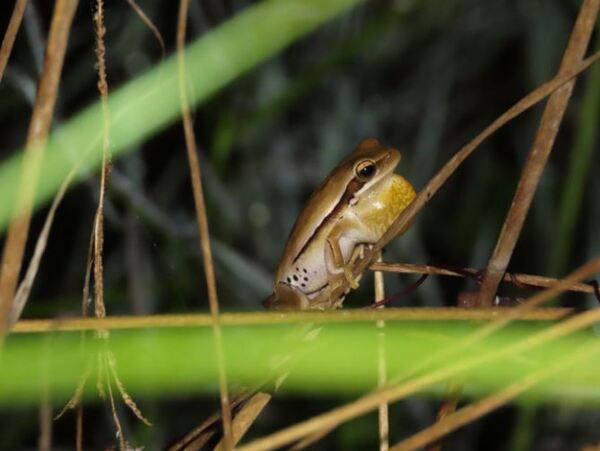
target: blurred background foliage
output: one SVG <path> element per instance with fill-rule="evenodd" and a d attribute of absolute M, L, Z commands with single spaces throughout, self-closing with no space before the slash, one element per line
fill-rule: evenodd
<path fill-rule="evenodd" d="M 445 0 L 383 0 L 360 3 L 230 84 L 194 109 L 194 123 L 200 149 L 221 307 L 225 310 L 256 310 L 270 290 L 271 277 L 294 219 L 313 189 L 329 171 L 364 136 L 375 136 L 404 153 L 399 169 L 419 189 L 453 153 L 519 98 L 555 74 L 580 2 L 564 0 Z M 181 124 L 177 122 L 149 137 L 133 151 L 115 161 L 106 208 L 105 271 L 106 299 L 108 315 L 206 311 L 207 305 Z M 509 270 L 557 276 L 600 254 L 600 184 L 597 133 L 600 98 L 600 69 L 597 65 L 580 79 Z M 539 105 L 497 133 L 458 171 L 422 213 L 408 233 L 386 249 L 385 261 L 484 267 L 492 251 L 543 108 Z M 72 188 L 60 209 L 25 317 L 78 316 L 87 249 L 99 188 L 98 174 L 91 174 Z M 447 449 L 571 449 L 600 439 L 595 425 L 600 419 L 597 411 L 552 405 L 535 409 L 508 407 L 454 434 Z M 23 146 L 53 4 L 31 0 L 0 90 L 0 165 Z M 108 87 L 114 89 L 148 70 L 162 59 L 159 43 L 124 1 L 106 1 Z M 54 122 L 60 124 L 97 99 L 91 2 L 81 2 L 73 27 Z M 132 441 L 159 447 L 195 426 L 218 405 L 214 397 L 135 398 L 156 426 L 148 429 L 123 412 Z M 256 433 L 274 429 L 337 405 L 342 398 L 332 395 L 310 399 L 294 396 L 277 398 L 255 426 Z M 195 0 L 191 5 L 188 35 L 191 40 L 211 31 L 255 2 L 245 0 Z M 0 445 L 4 450 L 34 446 L 37 428 L 35 408 L 1 408 L 0 413 Z M 372 449 L 376 441 L 376 414 L 346 424 L 314 449 Z M 392 431 L 398 438 L 433 422 L 437 401 L 424 397 L 402 402 L 392 407 Z M 431 278 L 401 305 L 456 305 L 456 294 L 473 282 Z M 175 47 L 176 2 L 150 0 L 139 3 L 161 32 L 170 55 Z M 90 447 L 101 447 L 112 433 L 108 407 L 97 402 L 86 409 L 86 441 Z M 55 423 L 55 446 L 70 448 L 74 438 L 72 416 Z M 347 298 L 346 306 L 366 305 L 372 297 L 370 278 L 365 278 L 360 291 Z M 386 276 L 386 288 L 391 294 L 412 281 L 414 277 Z M 0 29 L 5 30 L 13 2 L 2 2 Z M 582 306 L 592 298 L 564 296 L 563 303 Z M 33 234 L 40 230 L 45 208 L 34 217 Z M 596 35 L 591 48 L 600 47 Z"/>

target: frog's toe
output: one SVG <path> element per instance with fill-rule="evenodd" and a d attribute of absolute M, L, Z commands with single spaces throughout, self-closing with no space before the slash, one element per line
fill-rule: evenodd
<path fill-rule="evenodd" d="M 350 267 L 346 266 L 342 269 L 344 270 L 344 275 L 347 281 L 352 289 L 356 289 L 360 286 L 359 285 L 360 276 L 355 278 Z"/>

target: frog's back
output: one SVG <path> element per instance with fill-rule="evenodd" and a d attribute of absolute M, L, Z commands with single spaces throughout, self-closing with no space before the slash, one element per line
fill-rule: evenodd
<path fill-rule="evenodd" d="M 323 288 L 327 283 L 327 270 L 325 260 L 325 249 L 326 237 L 331 233 L 335 220 L 330 217 L 332 220 L 321 224 L 313 230 L 302 230 L 301 215 L 295 225 L 289 239 L 282 259 L 277 269 L 275 283 L 283 282 L 296 287 L 305 293 L 315 292 Z M 302 241 L 301 245 L 294 240 L 294 235 L 303 232 L 309 233 L 312 239 Z"/>

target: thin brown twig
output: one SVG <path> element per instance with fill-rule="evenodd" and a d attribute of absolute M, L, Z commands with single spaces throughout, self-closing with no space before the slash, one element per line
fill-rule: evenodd
<path fill-rule="evenodd" d="M 213 414 L 204 420 L 196 427 L 172 444 L 166 449 L 169 451 L 178 451 L 198 448 L 207 441 L 216 433 L 215 424 L 221 421 L 221 415 L 220 411 Z M 233 396 L 231 402 L 231 410 L 235 409 L 249 399 L 248 393 L 242 392 L 235 396 Z"/>
<path fill-rule="evenodd" d="M 141 7 L 133 0 L 126 0 L 129 5 L 140 18 L 145 25 L 151 30 L 158 42 L 161 48 L 161 59 L 164 59 L 165 54 L 166 50 L 165 44 L 162 36 L 160 32 L 156 26 L 152 21 L 145 13 Z"/>
<path fill-rule="evenodd" d="M 577 351 L 571 355 L 527 376 L 522 380 L 514 383 L 495 393 L 477 402 L 471 404 L 447 416 L 433 425 L 411 436 L 392 447 L 391 451 L 410 451 L 419 449 L 435 440 L 439 439 L 453 431 L 469 423 L 506 404 L 524 392 L 532 388 L 547 379 L 572 366 L 581 360 L 593 358 L 600 350 L 599 345 L 595 343 Z"/>
<path fill-rule="evenodd" d="M 124 385 L 118 375 L 114 354 L 108 349 L 105 353 L 105 361 L 110 371 L 109 373 L 108 373 L 114 382 L 120 396 L 123 401 L 134 415 L 141 421 L 148 426 L 152 426 L 152 424 L 143 414 L 133 399 L 126 390 Z"/>
<path fill-rule="evenodd" d="M 36 100 L 29 127 L 24 154 L 21 178 L 12 219 L 8 231 L 4 247 L 0 272 L 0 337 L 4 336 L 8 327 L 8 321 L 13 304 L 13 299 L 20 272 L 31 219 L 33 202 L 39 171 L 56 101 L 62 68 L 72 21 L 78 2 L 74 0 L 56 0 L 50 28 L 42 72 L 37 92 Z"/>
<path fill-rule="evenodd" d="M 104 219 L 103 215 L 106 195 L 112 163 L 112 158 L 110 150 L 110 113 L 108 101 L 108 85 L 106 71 L 106 53 L 105 40 L 106 30 L 104 22 L 104 0 L 97 0 L 94 17 L 98 79 L 97 84 L 101 99 L 103 119 L 103 138 L 101 179 L 99 199 L 96 212 L 93 237 L 94 243 L 94 313 L 97 318 L 106 318 L 106 310 L 104 296 L 103 248 L 104 244 Z M 113 418 L 116 427 L 120 449 L 128 449 L 116 409 L 111 380 L 113 381 L 120 397 L 137 418 L 149 426 L 152 425 L 144 416 L 133 399 L 127 392 L 118 375 L 113 354 L 108 348 L 99 355 L 100 364 L 98 370 L 100 377 L 97 385 L 100 393 L 104 382 L 108 390 Z M 108 331 L 102 330 L 97 332 L 101 338 L 108 340 Z"/>
<path fill-rule="evenodd" d="M 76 451 L 83 451 L 83 408 L 80 403 L 77 407 L 76 416 L 76 438 L 75 436 Z"/>
<path fill-rule="evenodd" d="M 22 21 L 27 4 L 27 0 L 16 0 L 14 8 L 0 48 L 0 82 L 2 81 L 4 73 L 6 67 L 19 29 Z"/>
<path fill-rule="evenodd" d="M 106 30 L 104 25 L 103 0 L 97 0 L 94 16 L 98 78 L 97 86 L 100 93 L 103 119 L 103 136 L 102 163 L 99 198 L 94 221 L 94 309 L 96 317 L 101 318 L 106 316 L 106 309 L 104 301 L 103 257 L 104 235 L 104 206 L 110 171 L 111 164 L 110 147 L 110 116 L 108 104 L 108 86 L 106 74 L 105 57 L 106 51 L 104 41 Z"/>
<path fill-rule="evenodd" d="M 405 263 L 375 263 L 369 268 L 375 271 L 379 270 L 407 274 L 427 274 L 457 277 L 465 277 L 465 273 L 469 273 L 476 277 L 482 272 L 474 268 L 461 268 L 459 272 L 446 268 L 429 265 L 421 265 Z M 560 281 L 559 279 L 542 276 L 518 273 L 505 273 L 503 277 L 502 281 L 512 283 L 516 283 L 529 286 L 543 288 L 551 287 Z M 593 286 L 587 283 L 577 283 L 568 288 L 566 291 L 570 291 L 595 294 L 595 290 Z"/>
<path fill-rule="evenodd" d="M 327 435 L 335 428 L 327 428 L 310 435 L 299 441 L 290 447 L 288 451 L 301 451 L 305 449 L 324 438 Z"/>
<path fill-rule="evenodd" d="M 499 129 L 528 109 L 542 100 L 586 69 L 600 58 L 600 50 L 579 63 L 573 64 L 568 74 L 560 74 L 551 80 L 541 85 L 521 99 L 496 119 L 479 134 L 457 152 L 430 180 L 409 205 L 392 224 L 378 242 L 367 250 L 364 258 L 357 263 L 353 269 L 354 276 L 358 277 L 374 260 L 380 251 L 393 239 L 411 223 L 416 215 L 429 201 L 448 179 L 460 166 L 479 146 L 484 141 Z M 332 292 L 332 298 L 342 297 L 348 288 L 344 284 Z"/>
<path fill-rule="evenodd" d="M 39 414 L 39 421 L 40 427 L 38 439 L 38 451 L 50 451 L 52 448 L 52 434 L 53 430 L 52 417 L 52 409 L 50 389 L 48 361 L 47 356 L 42 359 L 42 369 L 41 373 L 42 379 L 42 393 L 40 401 Z M 47 352 L 51 346 L 51 345 L 49 340 L 45 340 L 43 345 Z"/>
<path fill-rule="evenodd" d="M 398 401 L 429 386 L 449 379 L 468 370 L 498 359 L 526 351 L 554 340 L 593 324 L 600 320 L 600 309 L 596 309 L 575 316 L 515 343 L 508 345 L 494 353 L 469 357 L 435 370 L 396 386 L 390 386 L 376 391 L 347 404 L 256 440 L 245 446 L 239 447 L 240 451 L 258 451 L 274 449 L 295 441 L 321 430 L 331 429 L 351 419 L 375 409 L 382 402 Z M 600 258 L 580 268 L 555 287 L 531 298 L 549 298 L 549 293 L 556 294 L 575 281 L 583 279 L 600 270 Z"/>
<path fill-rule="evenodd" d="M 256 392 L 250 399 L 243 403 L 243 405 L 235 417 L 232 424 L 232 429 L 234 445 L 238 443 L 243 437 L 247 431 L 257 418 L 269 402 L 271 398 L 270 394 L 262 392 Z M 224 436 L 214 449 L 214 451 L 224 451 L 225 447 Z"/>
<path fill-rule="evenodd" d="M 224 446 L 226 450 L 233 449 L 232 421 L 226 376 L 225 363 L 219 317 L 219 306 L 210 243 L 210 238 L 202 185 L 201 171 L 197 153 L 196 141 L 193 129 L 187 92 L 184 49 L 186 36 L 187 18 L 189 7 L 189 0 L 180 0 L 176 39 L 179 85 L 181 108 L 186 146 L 194 198 L 197 222 L 201 244 L 208 293 L 209 305 L 211 314 L 217 364 L 223 425 Z"/>
<path fill-rule="evenodd" d="M 432 427 L 438 424 L 456 412 L 458 406 L 458 402 L 464 385 L 455 381 L 450 381 L 447 388 L 436 416 L 436 422 Z M 426 451 L 441 451 L 443 444 L 440 438 L 436 441 L 431 440 L 427 446 Z"/>
<path fill-rule="evenodd" d="M 76 172 L 75 167 L 68 175 L 54 198 L 51 206 L 48 212 L 41 231 L 36 242 L 34 253 L 29 264 L 25 275 L 16 292 L 11 313 L 9 320 L 9 327 L 12 327 L 19 319 L 27 302 L 44 253 L 47 245 L 49 235 L 54 219 L 56 211 L 63 199 L 69 185 Z"/>
<path fill-rule="evenodd" d="M 88 307 L 91 273 L 93 262 L 93 239 L 94 231 L 92 227 L 87 254 L 84 281 L 82 292 L 81 311 L 82 318 L 86 319 L 88 316 Z M 83 451 L 83 404 L 77 400 L 76 404 L 77 408 L 76 417 L 76 451 Z M 83 331 L 81 331 L 81 351 L 85 351 L 85 335 Z M 82 391 L 89 376 L 84 376 L 80 382 L 81 389 Z M 91 367 L 87 370 L 91 373 Z M 101 330 L 105 329 L 97 329 L 97 331 Z"/>
<path fill-rule="evenodd" d="M 99 369 L 100 372 L 104 372 L 103 376 L 106 383 L 107 390 L 111 408 L 111 412 L 117 431 L 116 435 L 118 440 L 120 450 L 125 451 L 128 449 L 126 440 L 125 440 L 122 427 L 117 413 L 116 406 L 112 389 L 111 378 L 109 372 L 108 366 L 105 361 L 104 364 Z M 105 355 L 101 356 L 99 354 L 99 358 L 101 359 L 105 358 Z"/>
<path fill-rule="evenodd" d="M 379 330 L 378 335 L 378 351 L 377 355 L 378 377 L 378 387 L 385 386 L 387 375 L 385 349 L 385 322 L 381 319 L 375 324 Z M 378 408 L 379 446 L 380 451 L 387 451 L 389 448 L 389 411 L 388 404 L 384 402 L 380 404 Z M 385 299 L 384 273 L 380 271 L 375 271 L 374 278 L 375 302 L 377 303 Z M 383 263 L 381 252 L 377 259 L 377 263 Z M 382 305 L 377 308 L 384 309 L 386 305 Z"/>
<path fill-rule="evenodd" d="M 423 307 L 419 308 L 388 308 L 383 311 L 379 309 L 346 309 L 341 311 L 305 312 L 256 312 L 224 313 L 220 314 L 220 325 L 225 326 L 244 326 L 307 323 L 333 323 L 391 321 L 485 321 L 509 315 L 518 308 L 496 308 L 471 310 L 453 307 Z M 212 316 L 208 314 L 164 314 L 162 315 L 132 316 L 112 316 L 104 318 L 72 318 L 28 319 L 17 322 L 11 332 L 16 333 L 42 333 L 46 332 L 110 330 L 157 328 L 192 327 L 212 327 Z M 522 313 L 514 320 L 531 321 L 555 321 L 564 318 L 576 312 L 569 308 L 539 308 L 532 311 Z"/>
<path fill-rule="evenodd" d="M 537 132 L 519 181 L 509 210 L 506 217 L 492 256 L 489 261 L 479 294 L 478 304 L 482 306 L 492 306 L 493 298 L 508 266 L 547 161 L 553 146 L 572 93 L 576 80 L 573 79 L 552 94 L 547 101 Z M 563 57 L 558 74 L 562 75 L 568 73 L 572 67 L 583 59 L 591 37 L 600 7 L 600 0 L 584 0 Z"/>
<path fill-rule="evenodd" d="M 40 431 L 38 441 L 38 451 L 50 451 L 52 448 L 52 408 L 48 392 L 48 387 L 47 384 L 44 388 L 40 405 L 39 413 Z"/>

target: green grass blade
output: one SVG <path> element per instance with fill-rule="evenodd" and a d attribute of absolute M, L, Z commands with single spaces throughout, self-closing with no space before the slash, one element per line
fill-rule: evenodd
<path fill-rule="evenodd" d="M 356 4 L 360 0 L 267 0 L 248 8 L 211 32 L 186 47 L 186 60 L 191 103 L 197 105 L 241 75 L 252 69 L 297 39 Z M 179 118 L 180 109 L 175 56 L 171 56 L 157 67 L 113 92 L 110 97 L 111 131 L 111 151 L 116 155 L 131 150 L 133 146 Z M 43 167 L 40 175 L 36 206 L 52 197 L 76 160 L 85 155 L 86 159 L 80 173 L 97 168 L 101 157 L 102 115 L 100 103 L 96 102 L 63 125 L 50 136 Z M 21 152 L 0 166 L 0 231 L 5 229 L 14 207 L 13 201 L 20 177 Z M 64 91 L 69 86 L 60 86 Z"/>

